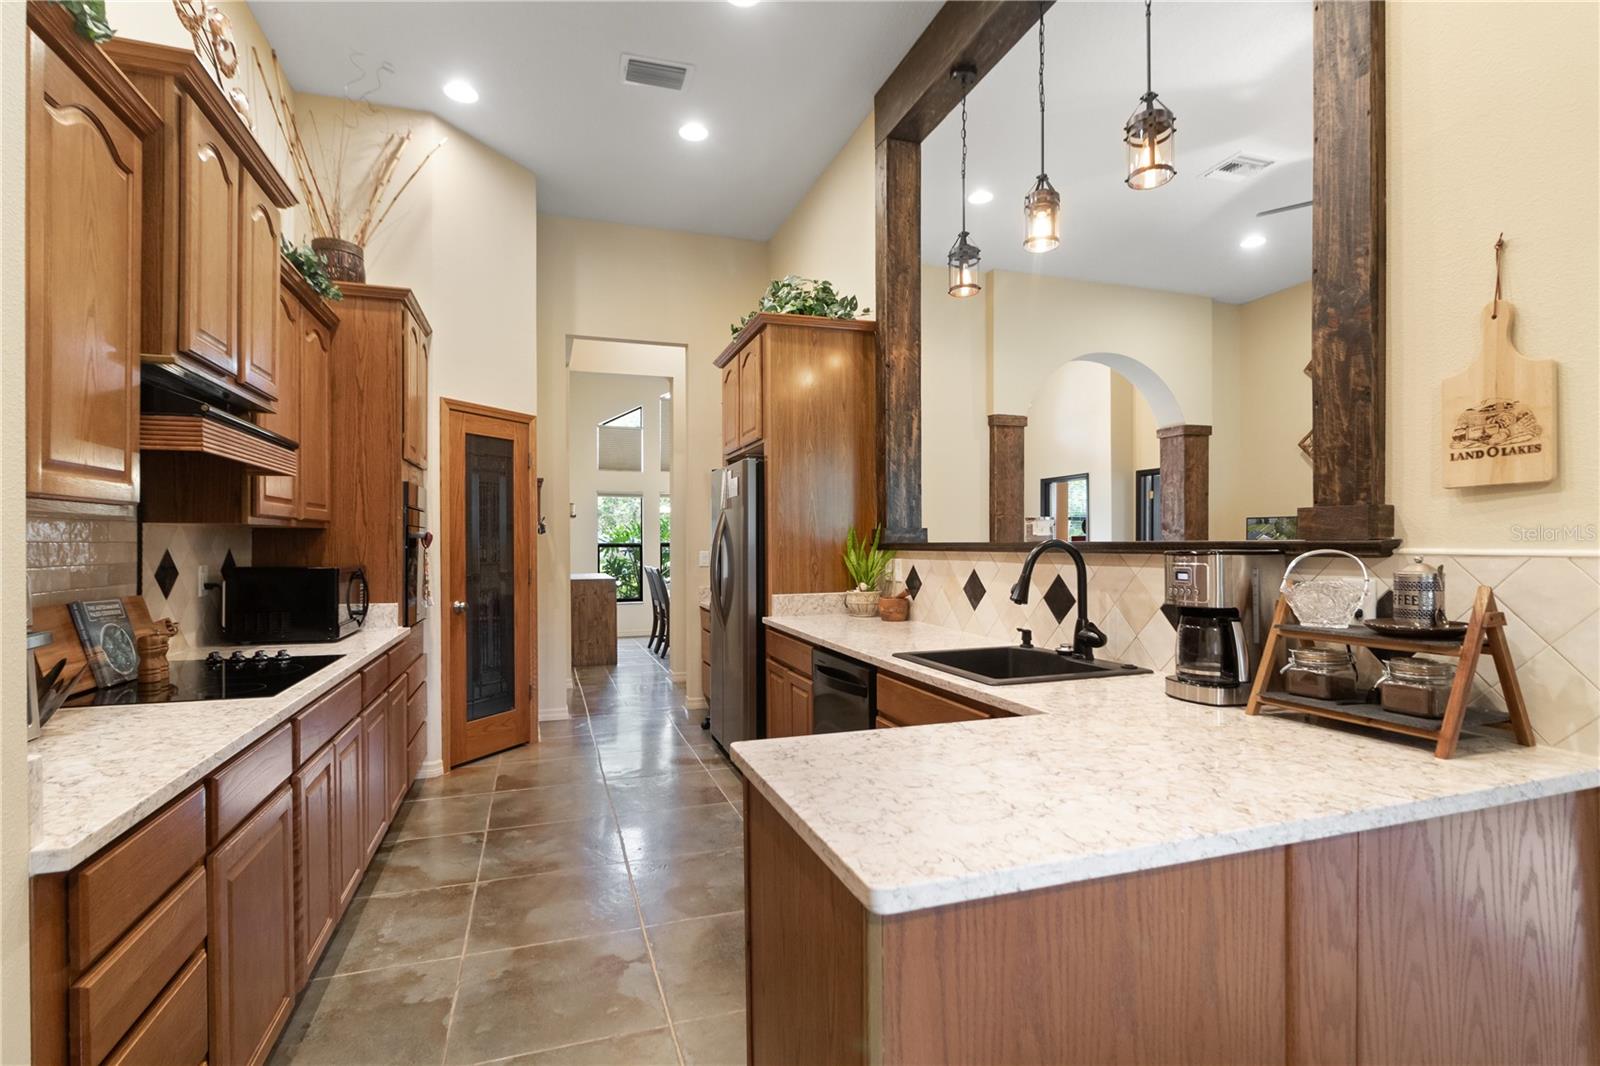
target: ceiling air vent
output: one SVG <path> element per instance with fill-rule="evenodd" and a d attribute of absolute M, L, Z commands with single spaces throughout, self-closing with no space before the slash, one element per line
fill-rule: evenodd
<path fill-rule="evenodd" d="M 691 65 L 624 54 L 622 58 L 622 80 L 627 83 L 676 91 L 683 90 L 692 70 Z"/>
<path fill-rule="evenodd" d="M 1204 171 L 1201 177 L 1237 182 L 1248 180 L 1274 164 L 1273 160 L 1237 152 Z"/>

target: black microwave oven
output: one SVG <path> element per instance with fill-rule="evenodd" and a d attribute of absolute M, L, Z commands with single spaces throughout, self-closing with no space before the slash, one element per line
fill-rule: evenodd
<path fill-rule="evenodd" d="M 235 567 L 223 580 L 220 626 L 224 641 L 243 644 L 335 642 L 355 632 L 365 620 L 369 604 L 368 584 L 361 568 L 317 567 L 248 567 Z"/>

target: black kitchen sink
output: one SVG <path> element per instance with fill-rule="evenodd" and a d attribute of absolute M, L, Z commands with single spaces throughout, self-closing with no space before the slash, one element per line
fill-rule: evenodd
<path fill-rule="evenodd" d="M 1001 646 L 898 653 L 894 657 L 990 685 L 1009 685 L 1149 674 L 1149 670 L 1131 665 L 1101 660 L 1087 661 L 1046 649 L 1015 646 Z"/>

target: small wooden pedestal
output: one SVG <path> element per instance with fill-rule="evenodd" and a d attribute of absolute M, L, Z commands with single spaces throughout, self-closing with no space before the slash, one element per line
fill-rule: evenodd
<path fill-rule="evenodd" d="M 1348 630 L 1333 630 L 1297 625 L 1285 597 L 1279 599 L 1245 714 L 1255 715 L 1263 709 L 1322 717 L 1435 741 L 1435 757 L 1446 758 L 1453 756 L 1463 725 L 1508 727 L 1520 746 L 1536 744 L 1504 632 L 1505 617 L 1497 608 L 1491 588 L 1480 585 L 1464 637 L 1461 641 L 1384 636 L 1358 626 Z M 1385 659 L 1398 655 L 1427 654 L 1457 658 L 1456 674 L 1444 716 L 1437 720 L 1390 712 L 1378 706 L 1317 700 L 1267 688 L 1277 676 L 1279 650 L 1285 640 L 1298 639 L 1363 646 Z M 1486 650 L 1493 660 L 1507 706 L 1507 714 L 1471 712 L 1466 708 L 1479 658 Z"/>

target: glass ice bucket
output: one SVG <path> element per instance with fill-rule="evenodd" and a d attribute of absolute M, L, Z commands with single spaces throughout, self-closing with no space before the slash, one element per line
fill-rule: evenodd
<path fill-rule="evenodd" d="M 1302 625 L 1328 629 L 1347 629 L 1356 621 L 1371 589 L 1371 575 L 1360 559 L 1351 553 L 1335 549 L 1320 549 L 1300 554 L 1286 568 L 1280 589 Z M 1361 578 L 1320 576 L 1308 579 L 1292 580 L 1293 571 L 1307 559 L 1320 555 L 1339 555 L 1353 560 L 1361 569 Z"/>

